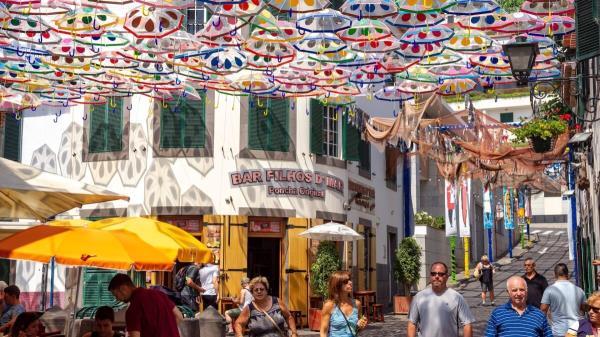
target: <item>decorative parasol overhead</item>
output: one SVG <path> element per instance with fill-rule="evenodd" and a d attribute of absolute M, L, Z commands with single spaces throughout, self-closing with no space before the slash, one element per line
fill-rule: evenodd
<path fill-rule="evenodd" d="M 444 9 L 444 13 L 460 16 L 468 16 L 486 14 L 496 12 L 500 10 L 501 8 L 495 1 L 491 0 L 458 0 L 454 5 Z"/>
<path fill-rule="evenodd" d="M 394 1 L 388 0 L 347 0 L 341 5 L 340 12 L 346 15 L 360 19 L 365 18 L 371 18 L 375 19 L 379 18 L 383 18 L 395 15 L 398 12 Z"/>
<path fill-rule="evenodd" d="M 325 9 L 320 11 L 300 15 L 296 21 L 296 27 L 301 31 L 317 33 L 334 33 L 349 28 L 352 24 L 352 20 L 333 9 Z"/>
<path fill-rule="evenodd" d="M 164 37 L 177 31 L 181 27 L 183 20 L 183 14 L 179 11 L 174 9 L 156 8 L 149 8 L 142 6 L 133 9 L 126 14 L 124 28 L 134 36 L 138 38 L 159 38 Z"/>
<path fill-rule="evenodd" d="M 347 47 L 345 43 L 336 35 L 332 33 L 309 33 L 300 41 L 295 43 L 293 47 L 300 51 L 311 54 L 330 54 L 339 52 Z"/>
<path fill-rule="evenodd" d="M 477 84 L 474 80 L 467 78 L 452 78 L 450 79 L 445 79 L 438 89 L 437 94 L 442 96 L 461 95 L 469 92 L 475 89 Z"/>
<path fill-rule="evenodd" d="M 407 101 L 414 98 L 411 94 L 401 91 L 399 87 L 393 86 L 385 86 L 375 92 L 374 97 L 379 100 L 387 101 L 400 102 Z"/>
<path fill-rule="evenodd" d="M 397 14 L 385 19 L 386 24 L 397 27 L 402 28 L 410 28 L 427 27 L 434 26 L 444 21 L 445 17 L 443 13 L 432 12 L 416 13 L 400 10 Z"/>

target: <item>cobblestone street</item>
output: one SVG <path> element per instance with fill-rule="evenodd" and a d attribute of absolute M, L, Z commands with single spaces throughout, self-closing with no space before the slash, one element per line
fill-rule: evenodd
<path fill-rule="evenodd" d="M 563 262 L 567 264 L 572 272 L 572 262 L 568 260 L 568 239 L 566 229 L 562 228 L 531 228 L 532 240 L 540 237 L 533 247 L 519 256 L 515 256 L 511 261 L 506 257 L 496 262 L 497 272 L 494 277 L 496 300 L 496 305 L 504 303 L 509 299 L 506 293 L 506 280 L 513 275 L 521 275 L 523 271 L 523 259 L 530 256 L 535 259 L 537 271 L 548 279 L 549 284 L 554 283 L 553 270 L 555 263 Z M 474 326 L 474 336 L 478 337 L 483 336 L 490 314 L 495 307 L 489 306 L 481 306 L 480 289 L 480 283 L 472 278 L 468 280 L 462 280 L 455 288 L 464 296 L 477 320 Z M 361 337 L 406 336 L 407 315 L 386 315 L 384 323 L 371 323 L 367 329 L 360 334 Z M 319 336 L 314 333 L 305 336 Z M 515 248 L 515 253 L 520 250 Z"/>

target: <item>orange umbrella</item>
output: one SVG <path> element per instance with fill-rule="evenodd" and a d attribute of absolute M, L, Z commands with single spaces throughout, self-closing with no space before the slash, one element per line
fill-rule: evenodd
<path fill-rule="evenodd" d="M 176 259 L 182 262 L 188 262 L 209 263 L 213 262 L 212 252 L 207 246 L 185 231 L 168 223 L 148 218 L 138 217 L 117 217 L 99 220 L 90 224 L 89 227 L 109 231 L 120 230 L 132 233 L 139 237 L 139 238 L 162 252 L 174 261 Z"/>
<path fill-rule="evenodd" d="M 109 269 L 130 270 L 162 270 L 169 271 L 173 269 L 174 260 L 166 255 L 158 249 L 145 242 L 135 235 L 124 231 L 108 231 L 79 227 L 65 227 L 40 225 L 16 233 L 0 241 L 0 258 L 35 261 L 49 264 L 54 257 L 56 263 L 72 266 L 85 266 Z"/>

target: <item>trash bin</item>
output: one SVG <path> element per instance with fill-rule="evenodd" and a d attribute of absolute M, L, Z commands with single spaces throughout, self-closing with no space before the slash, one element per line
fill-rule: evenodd
<path fill-rule="evenodd" d="M 218 311 L 211 306 L 210 306 L 199 314 L 198 317 L 200 329 L 200 337 L 226 337 L 226 321 L 224 317 L 218 313 Z"/>

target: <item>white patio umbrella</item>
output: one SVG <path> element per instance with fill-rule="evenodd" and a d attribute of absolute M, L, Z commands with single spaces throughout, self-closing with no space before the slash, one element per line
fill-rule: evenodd
<path fill-rule="evenodd" d="M 365 238 L 350 227 L 343 224 L 333 222 L 329 222 L 322 225 L 318 225 L 307 230 L 299 234 L 299 236 L 311 239 L 323 241 L 350 241 L 361 240 Z"/>
<path fill-rule="evenodd" d="M 16 218 L 45 220 L 52 216 L 86 204 L 90 204 L 122 199 L 129 200 L 127 196 L 120 195 L 100 187 L 88 184 L 61 176 L 43 171 L 39 169 L 0 157 L 0 218 Z"/>

